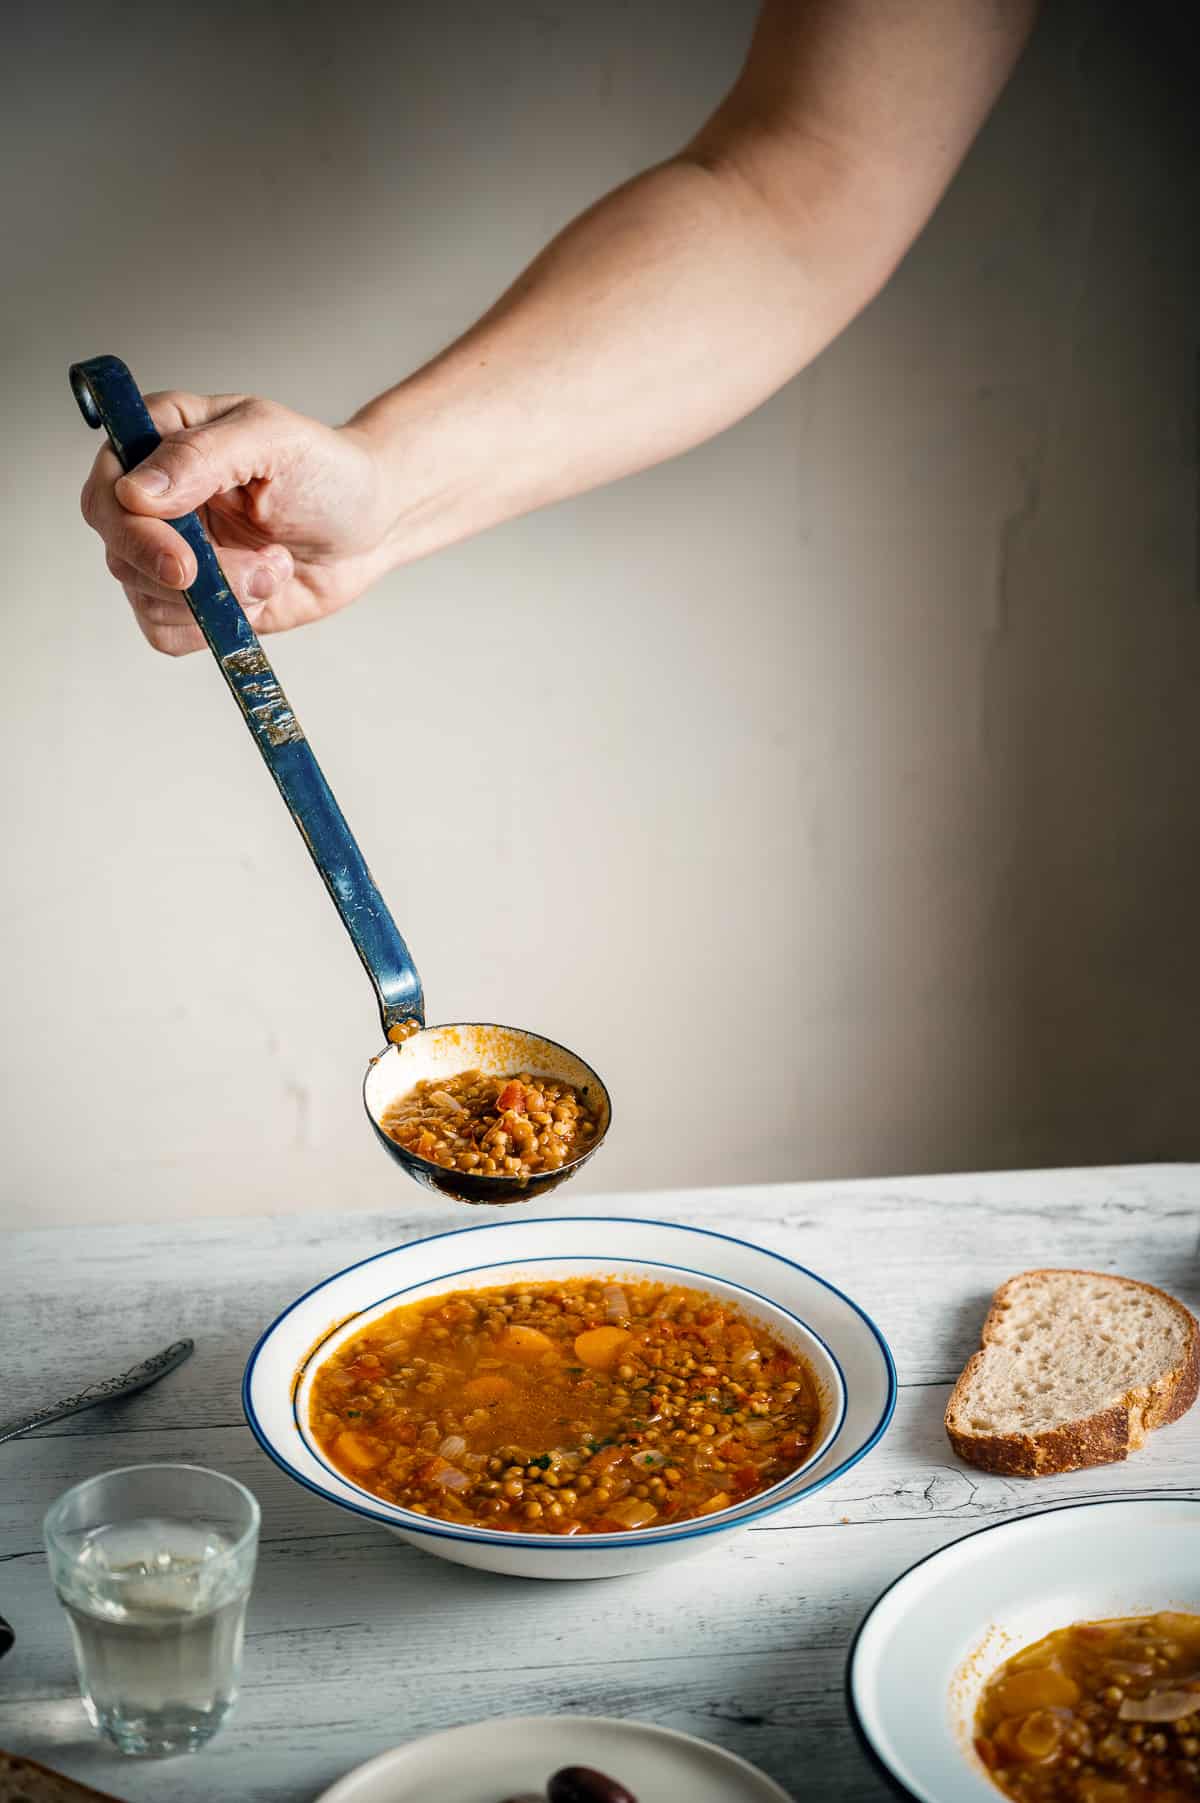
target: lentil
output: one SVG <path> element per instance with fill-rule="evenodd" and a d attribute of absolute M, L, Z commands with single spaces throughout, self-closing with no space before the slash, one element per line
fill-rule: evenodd
<path fill-rule="evenodd" d="M 589 1276 L 567 1282 L 443 1294 L 394 1310 L 342 1345 L 316 1372 L 310 1406 L 309 1428 L 322 1451 L 352 1481 L 384 1499 L 452 1521 L 511 1531 L 547 1533 L 613 1532 L 695 1518 L 733 1506 L 787 1476 L 807 1456 L 821 1425 L 821 1404 L 808 1366 L 765 1328 L 714 1297 L 681 1287 Z M 737 1408 L 741 1374 L 753 1364 L 761 1370 L 760 1410 L 752 1418 Z M 672 1396 L 693 1431 L 666 1430 Z"/>
<path fill-rule="evenodd" d="M 1164 1611 L 1154 1616 L 1079 1624 L 1058 1630 L 1006 1661 L 985 1685 L 976 1718 L 976 1749 L 1000 1791 L 1022 1803 L 1193 1803 L 1200 1798 L 1200 1774 L 1194 1761 L 1196 1720 L 1200 1714 L 1200 1617 Z"/>
<path fill-rule="evenodd" d="M 425 1079 L 383 1111 L 381 1125 L 390 1138 L 421 1159 L 444 1168 L 504 1175 L 524 1184 L 533 1173 L 558 1169 L 583 1155 L 595 1141 L 600 1118 L 588 1099 L 587 1085 L 581 1091 L 564 1081 L 523 1073 L 513 1078 L 472 1070 L 443 1079 Z M 548 1104 L 553 1106 L 553 1119 L 545 1112 Z"/>

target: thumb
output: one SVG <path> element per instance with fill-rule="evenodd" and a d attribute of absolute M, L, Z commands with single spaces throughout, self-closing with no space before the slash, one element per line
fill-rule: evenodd
<path fill-rule="evenodd" d="M 116 499 L 130 512 L 170 519 L 198 509 L 216 495 L 270 474 L 272 435 L 263 414 L 252 404 L 239 404 L 215 420 L 165 436 L 157 449 L 132 471 L 120 478 L 115 485 Z"/>

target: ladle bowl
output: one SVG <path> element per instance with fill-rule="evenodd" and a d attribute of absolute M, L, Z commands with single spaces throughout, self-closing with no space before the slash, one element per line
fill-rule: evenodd
<path fill-rule="evenodd" d="M 553 1040 L 516 1028 L 487 1023 L 456 1023 L 429 1027 L 385 1049 L 369 1064 L 362 1089 L 367 1114 L 382 1146 L 416 1181 L 465 1203 L 505 1205 L 527 1201 L 549 1191 L 579 1171 L 601 1144 L 611 1123 L 611 1101 L 606 1087 L 596 1072 L 572 1051 Z M 597 1132 L 585 1151 L 556 1169 L 533 1173 L 527 1178 L 447 1169 L 415 1155 L 389 1136 L 383 1123 L 387 1110 L 423 1080 L 446 1080 L 473 1069 L 504 1078 L 523 1072 L 572 1084 L 597 1115 Z"/>
<path fill-rule="evenodd" d="M 471 1204 L 525 1202 L 566 1180 L 585 1164 L 605 1137 L 611 1113 L 607 1090 L 592 1068 L 559 1044 L 516 1028 L 470 1024 L 426 1028 L 424 996 L 416 967 L 269 661 L 225 577 L 199 515 L 190 512 L 169 522 L 195 553 L 198 574 L 184 595 L 321 877 L 373 987 L 387 1049 L 370 1062 L 363 1090 L 368 1115 L 384 1148 L 417 1182 Z M 393 1141 L 382 1126 L 383 1110 L 427 1076 L 446 1077 L 475 1068 L 509 1077 L 523 1071 L 570 1082 L 599 1104 L 599 1130 L 586 1152 L 556 1170 L 521 1177 L 452 1172 L 415 1156 Z M 103 428 L 123 469 L 128 472 L 149 457 L 162 442 L 136 383 L 122 360 L 104 355 L 70 367 L 70 385 L 86 424 Z"/>

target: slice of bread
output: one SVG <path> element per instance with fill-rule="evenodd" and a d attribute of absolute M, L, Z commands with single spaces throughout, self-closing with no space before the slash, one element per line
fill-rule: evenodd
<path fill-rule="evenodd" d="M 972 1355 L 953 1389 L 945 1414 L 945 1426 L 955 1453 L 971 1464 L 1007 1476 L 1043 1476 L 1121 1460 L 1143 1443 L 1147 1432 L 1179 1419 L 1195 1401 L 1200 1383 L 1200 1327 L 1185 1306 L 1154 1286 L 1117 1276 L 1072 1270 L 1034 1270 L 1012 1277 L 996 1291 L 981 1333 L 981 1349 Z"/>
<path fill-rule="evenodd" d="M 0 1751 L 0 1803 L 116 1803 L 115 1799 L 78 1783 L 33 1761 Z"/>

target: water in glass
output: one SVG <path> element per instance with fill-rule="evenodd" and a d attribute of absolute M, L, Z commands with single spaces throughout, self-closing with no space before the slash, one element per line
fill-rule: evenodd
<path fill-rule="evenodd" d="M 177 1521 L 149 1516 L 96 1527 L 75 1536 L 70 1563 L 58 1573 L 59 1594 L 70 1621 L 85 1708 L 94 1725 L 126 1753 L 165 1754 L 194 1749 L 215 1734 L 236 1700 L 249 1573 L 228 1555 L 234 1543 L 226 1531 L 202 1520 Z"/>

